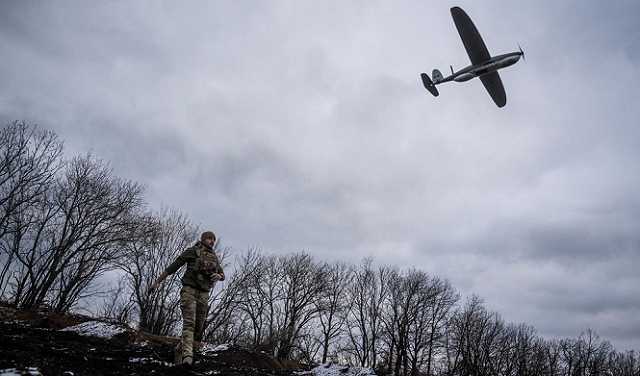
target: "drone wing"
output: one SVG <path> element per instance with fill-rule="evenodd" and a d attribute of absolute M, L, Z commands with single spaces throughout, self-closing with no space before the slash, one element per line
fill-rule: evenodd
<path fill-rule="evenodd" d="M 473 65 L 479 64 L 491 58 L 490 54 L 482 38 L 474 24 L 465 11 L 458 7 L 453 7 L 451 10 L 452 17 L 468 55 Z"/>
<path fill-rule="evenodd" d="M 504 87 L 502 83 L 499 75 L 496 71 L 492 73 L 486 74 L 479 77 L 485 88 L 488 92 L 497 106 L 502 108 L 506 103 L 506 95 Z"/>

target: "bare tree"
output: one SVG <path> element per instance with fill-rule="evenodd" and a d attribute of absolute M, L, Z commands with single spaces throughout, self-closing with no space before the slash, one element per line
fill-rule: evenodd
<path fill-rule="evenodd" d="M 283 308 L 283 316 L 279 324 L 279 342 L 276 356 L 280 359 L 289 359 L 303 329 L 319 312 L 313 303 L 319 298 L 324 288 L 325 271 L 323 266 L 316 264 L 307 253 L 299 253 L 294 255 L 279 257 L 279 264 L 283 271 L 283 286 L 284 296 L 282 304 Z"/>
<path fill-rule="evenodd" d="M 251 340 L 247 343 L 253 347 L 257 347 L 263 344 L 267 322 L 271 319 L 272 325 L 270 326 L 269 341 L 271 343 L 275 322 L 275 313 L 273 309 L 280 297 L 277 281 L 281 280 L 282 273 L 276 265 L 276 259 L 272 257 L 266 257 L 260 254 L 260 251 L 256 249 L 250 249 L 246 254 L 241 257 L 238 269 L 236 271 L 235 275 L 242 276 L 242 282 L 239 286 L 238 293 L 238 308 L 249 320 L 251 327 Z M 274 345 L 269 351 L 274 352 Z M 270 317 L 268 310 L 272 307 Z"/>
<path fill-rule="evenodd" d="M 553 340 L 549 341 L 544 341 L 541 350 L 544 354 L 544 363 L 546 370 L 544 373 L 545 375 L 554 376 L 560 375 L 560 344 L 558 340 Z"/>
<path fill-rule="evenodd" d="M 629 351 L 625 353 L 612 352 L 609 356 L 607 369 L 611 376 L 636 376 L 640 375 L 640 353 L 633 351 Z"/>
<path fill-rule="evenodd" d="M 124 243 L 133 235 L 136 224 L 135 213 L 142 205 L 142 188 L 138 184 L 115 177 L 107 164 L 90 156 L 73 158 L 66 168 L 64 176 L 60 177 L 42 202 L 31 209 L 35 214 L 31 225 L 9 238 L 9 246 L 13 249 L 19 267 L 14 275 L 15 288 L 13 292 L 14 303 L 24 307 L 34 307 L 47 302 L 60 312 L 67 311 L 80 299 L 95 279 L 112 268 L 116 259 L 121 256 Z M 15 215 L 16 221 L 22 220 L 20 216 Z"/>
<path fill-rule="evenodd" d="M 239 318 L 244 323 L 233 325 L 237 328 L 244 327 L 244 336 L 238 340 L 249 346 L 276 355 L 281 342 L 281 338 L 285 332 L 286 323 L 291 319 L 286 313 L 289 288 L 286 265 L 293 256 L 284 256 L 264 255 L 257 249 L 251 249 L 239 257 L 237 265 L 232 278 L 226 287 L 225 297 L 233 297 L 233 316 Z M 295 343 L 291 343 L 292 351 L 295 347 Z"/>
<path fill-rule="evenodd" d="M 575 344 L 574 349 L 578 358 L 574 370 L 574 374 L 578 376 L 597 375 L 604 374 L 607 358 L 612 349 L 610 343 L 606 341 L 602 341 L 598 335 L 590 329 L 581 334 Z"/>
<path fill-rule="evenodd" d="M 497 314 L 488 312 L 477 296 L 472 296 L 467 302 L 462 310 L 453 315 L 449 345 L 453 347 L 453 356 L 449 353 L 449 362 L 453 359 L 455 363 L 449 365 L 449 373 L 454 374 L 462 374 L 485 375 L 492 374 L 493 368 L 492 364 L 496 359 L 496 351 L 499 347 L 501 336 L 504 330 L 504 324 Z"/>
<path fill-rule="evenodd" d="M 432 368 L 434 357 L 444 345 L 441 341 L 445 335 L 446 323 L 449 318 L 452 309 L 459 299 L 459 295 L 448 281 L 434 277 L 431 281 L 431 285 L 434 291 L 433 297 L 429 304 L 429 309 L 425 311 L 429 313 L 429 334 L 427 345 L 428 346 L 426 364 L 426 372 L 427 376 L 432 375 Z"/>
<path fill-rule="evenodd" d="M 389 292 L 389 282 L 393 273 L 391 269 L 385 268 L 380 268 L 376 271 L 372 267 L 371 259 L 365 259 L 358 269 L 354 273 L 353 282 L 348 289 L 349 308 L 346 334 L 349 341 L 349 347 L 345 349 L 355 358 L 357 364 L 363 367 L 367 366 L 375 368 L 377 364 L 378 348 L 382 341 L 382 315 L 386 299 Z"/>
<path fill-rule="evenodd" d="M 388 302 L 390 309 L 393 313 L 391 322 L 387 327 L 393 340 L 394 345 L 393 350 L 389 355 L 390 359 L 394 359 L 392 367 L 394 375 L 400 375 L 403 368 L 405 374 L 408 368 L 409 354 L 409 332 L 412 321 L 415 320 L 417 297 L 418 292 L 421 287 L 423 280 L 421 276 L 415 275 L 404 276 L 395 272 L 389 282 L 390 290 L 389 298 Z"/>
<path fill-rule="evenodd" d="M 165 335 L 172 333 L 180 319 L 180 299 L 179 295 L 180 287 L 180 281 L 177 273 L 168 277 L 164 284 L 154 291 L 150 288 L 156 278 L 189 244 L 197 236 L 197 227 L 193 225 L 186 215 L 176 210 L 164 208 L 159 213 L 139 216 L 137 220 L 136 232 L 124 243 L 124 250 L 123 257 L 118 260 L 117 264 L 124 273 L 124 277 L 136 303 L 140 329 L 154 334 Z"/>
<path fill-rule="evenodd" d="M 236 271 L 231 273 L 225 271 L 225 275 L 230 276 L 223 282 L 219 282 L 215 285 L 221 285 L 221 288 L 214 287 L 214 292 L 211 296 L 209 302 L 209 310 L 207 319 L 204 326 L 205 332 L 204 338 L 209 341 L 213 341 L 221 343 L 235 343 L 241 340 L 241 337 L 247 336 L 247 331 L 248 321 L 246 313 L 242 312 L 240 306 L 243 302 L 243 289 L 246 285 L 249 274 Z M 228 247 L 222 254 L 222 260 L 227 257 L 229 250 Z"/>
<path fill-rule="evenodd" d="M 134 303 L 131 295 L 128 291 L 125 279 L 119 279 L 117 283 L 116 287 L 107 292 L 106 296 L 101 305 L 97 313 L 99 317 L 108 319 L 128 325 L 132 322 L 133 317 Z"/>
<path fill-rule="evenodd" d="M 427 346 L 429 335 L 430 304 L 436 294 L 436 288 L 430 284 L 430 280 L 426 274 L 414 269 L 404 273 L 394 272 L 390 274 L 388 282 L 389 288 L 389 294 L 386 302 L 388 307 L 385 315 L 384 324 L 389 350 L 387 354 L 386 367 L 396 375 L 417 374 L 425 359 L 425 350 Z"/>
<path fill-rule="evenodd" d="M 15 238 L 23 235 L 36 219 L 32 214 L 32 207 L 39 206 L 44 199 L 44 195 L 51 187 L 55 177 L 62 165 L 62 144 L 54 133 L 23 122 L 16 121 L 0 130 L 0 259 L 3 265 L 0 271 L 0 298 L 4 297 L 8 284 L 9 277 L 17 253 Z M 7 235 L 11 235 L 12 239 L 7 241 Z"/>
<path fill-rule="evenodd" d="M 321 334 L 317 328 L 312 325 L 310 325 L 302 330 L 296 345 L 297 351 L 299 354 L 299 359 L 307 364 L 311 364 L 317 361 L 317 359 L 322 347 Z"/>
<path fill-rule="evenodd" d="M 228 325 L 240 310 L 239 308 L 242 301 L 242 297 L 243 287 L 247 285 L 247 281 L 251 279 L 251 274 L 242 272 L 230 272 L 224 274 L 232 276 L 224 281 L 220 281 L 215 284 L 209 299 L 208 315 L 204 326 L 205 334 L 204 338 L 221 342 L 236 342 L 246 327 L 246 316 L 239 315 L 245 320 L 238 320 L 237 325 Z M 225 269 L 229 269 L 227 261 L 231 253 L 231 247 L 222 247 L 218 241 L 214 246 L 219 258 Z"/>
<path fill-rule="evenodd" d="M 341 335 L 344 328 L 344 324 L 347 317 L 346 313 L 349 307 L 346 297 L 346 293 L 352 281 L 353 275 L 353 269 L 344 263 L 336 263 L 331 265 L 325 265 L 326 273 L 326 287 L 319 299 L 314 302 L 319 313 L 318 317 L 318 321 L 320 325 L 321 344 L 322 352 L 321 362 L 326 363 L 331 341 Z"/>
<path fill-rule="evenodd" d="M 347 335 L 349 339 L 349 347 L 344 349 L 353 356 L 356 364 L 362 367 L 367 366 L 370 362 L 371 354 L 370 337 L 368 321 L 369 317 L 368 312 L 372 304 L 372 292 L 374 288 L 375 278 L 373 271 L 371 269 L 371 260 L 365 260 L 361 266 L 355 272 L 352 284 L 349 286 L 348 297 L 350 303 L 347 324 Z"/>
<path fill-rule="evenodd" d="M 6 223 L 14 212 L 32 204 L 49 188 L 54 179 L 55 175 L 61 166 L 62 144 L 54 133 L 23 122 L 14 121 L 13 123 L 0 130 L 0 178 L 0 238 L 11 229 Z"/>

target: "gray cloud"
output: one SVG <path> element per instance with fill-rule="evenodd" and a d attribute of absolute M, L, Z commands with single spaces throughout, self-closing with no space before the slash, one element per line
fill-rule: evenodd
<path fill-rule="evenodd" d="M 253 244 L 278 253 L 306 249 L 320 258 L 357 260 L 373 255 L 379 263 L 418 267 L 450 279 L 464 294 L 477 293 L 508 320 L 529 322 L 547 336 L 576 335 L 590 326 L 621 349 L 640 347 L 639 280 L 633 267 L 640 261 L 640 205 L 635 190 L 640 184 L 640 171 L 636 167 L 640 151 L 638 67 L 640 32 L 636 18 L 640 5 L 634 1 L 609 3 L 461 3 L 475 21 L 492 53 L 510 52 L 521 42 L 528 60 L 502 72 L 509 100 L 506 109 L 496 109 L 478 81 L 442 87 L 440 98 L 431 98 L 419 85 L 418 72 L 469 64 L 449 14 L 449 3 L 405 2 L 349 3 L 202 3 L 184 7 L 169 3 L 96 3 L 58 2 L 54 4 L 5 3 L 0 6 L 0 120 L 25 119 L 59 131 L 70 154 L 90 151 L 110 161 L 118 173 L 147 185 L 151 204 L 180 207 L 205 227 L 213 226 L 226 243 L 240 250 Z"/>

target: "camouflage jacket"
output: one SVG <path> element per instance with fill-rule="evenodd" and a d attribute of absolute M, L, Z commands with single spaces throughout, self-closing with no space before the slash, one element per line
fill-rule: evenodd
<path fill-rule="evenodd" d="M 194 245 L 186 249 L 182 254 L 177 257 L 175 261 L 168 266 L 164 271 L 169 275 L 175 273 L 182 265 L 186 264 L 187 268 L 181 280 L 183 285 L 193 287 L 203 291 L 209 291 L 215 281 L 212 277 L 213 274 L 217 273 L 222 275 L 222 280 L 224 280 L 224 275 L 222 267 L 218 258 L 214 251 L 210 247 L 199 241 Z"/>

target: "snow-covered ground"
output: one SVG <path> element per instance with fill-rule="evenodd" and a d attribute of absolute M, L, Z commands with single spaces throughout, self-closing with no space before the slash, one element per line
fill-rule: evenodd
<path fill-rule="evenodd" d="M 168 362 L 162 361 L 156 359 L 150 358 L 131 358 L 130 357 L 129 362 L 134 363 L 156 364 L 157 364 L 168 367 L 173 366 L 173 364 Z"/>
<path fill-rule="evenodd" d="M 38 369 L 38 368 L 33 367 L 29 367 L 23 370 L 19 370 L 15 368 L 5 369 L 0 369 L 0 376 L 19 376 L 23 375 L 42 376 L 42 374 Z"/>
<path fill-rule="evenodd" d="M 354 367 L 344 366 L 329 364 L 323 364 L 307 372 L 299 372 L 298 375 L 323 376 L 366 376 L 375 375 L 375 373 L 372 369 L 368 368 Z"/>
<path fill-rule="evenodd" d="M 201 349 L 202 354 L 209 355 L 212 353 L 214 353 L 228 350 L 229 348 L 229 344 L 225 344 L 215 345 L 207 343 L 204 343 Z"/>
<path fill-rule="evenodd" d="M 144 347 L 148 347 L 150 345 L 148 341 L 144 340 L 144 341 L 137 343 L 135 343 L 135 345 L 142 348 Z"/>
<path fill-rule="evenodd" d="M 75 332 L 81 335 L 86 336 L 91 336 L 105 338 L 111 338 L 116 335 L 126 332 L 126 329 L 122 327 L 116 325 L 98 321 L 89 321 L 77 325 L 61 329 L 61 331 L 68 331 Z"/>

